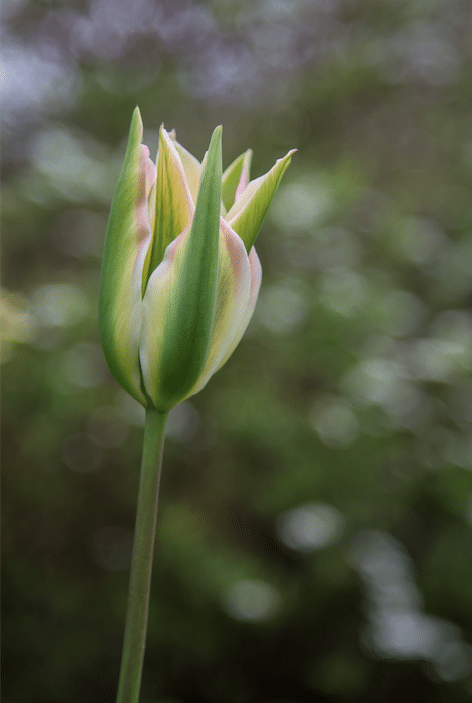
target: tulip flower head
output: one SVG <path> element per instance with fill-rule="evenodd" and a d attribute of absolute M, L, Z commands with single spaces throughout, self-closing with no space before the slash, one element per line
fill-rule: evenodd
<path fill-rule="evenodd" d="M 110 371 L 123 388 L 146 408 L 167 412 L 179 402 L 201 390 L 216 371 L 224 364 L 239 342 L 252 316 L 261 283 L 261 266 L 253 245 L 273 197 L 291 158 L 292 150 L 263 176 L 253 181 L 248 180 L 252 153 L 249 149 L 222 172 L 221 127 L 215 128 L 208 151 L 201 164 L 175 140 L 175 135 L 160 127 L 157 163 L 151 161 L 148 148 L 141 143 L 143 131 L 140 113 L 137 107 L 133 114 L 124 163 L 112 203 L 107 230 L 100 287 L 100 332 L 103 349 Z"/>

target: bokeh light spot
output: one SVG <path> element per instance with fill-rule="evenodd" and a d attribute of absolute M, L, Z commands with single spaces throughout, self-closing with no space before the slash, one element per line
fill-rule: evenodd
<path fill-rule="evenodd" d="M 331 506 L 319 503 L 308 503 L 285 512 L 279 518 L 277 522 L 277 532 L 282 542 L 292 549 L 302 552 L 309 552 L 325 547 L 339 539 L 343 531 L 344 525 L 344 517 L 338 510 Z"/>
<path fill-rule="evenodd" d="M 252 621 L 257 621 L 266 619 L 274 614 L 279 604 L 280 597 L 276 589 L 270 584 L 264 581 L 256 579 L 248 579 L 239 581 L 230 588 L 226 594 L 225 605 L 226 609 L 233 618 L 241 620 Z"/>
<path fill-rule="evenodd" d="M 85 318 L 88 313 L 89 308 L 87 299 L 83 292 L 76 286 L 69 284 L 62 283 L 60 284 L 47 284 L 39 287 L 33 292 L 31 300 L 32 302 L 31 308 L 32 312 L 39 322 L 47 326 L 61 326 L 68 327 L 76 324 Z"/>
<path fill-rule="evenodd" d="M 270 211 L 270 216 L 280 228 L 289 230 L 306 229 L 310 227 L 327 213 L 332 206 L 332 197 L 327 187 L 323 185 L 315 178 L 306 177 L 297 181 L 282 185 L 274 199 L 274 202 Z"/>
<path fill-rule="evenodd" d="M 329 394 L 325 394 L 316 400 L 311 409 L 309 414 L 310 422 L 324 443 L 333 448 L 344 447 L 349 445 L 358 437 L 359 425 L 358 420 L 348 405 L 346 401 Z"/>
<path fill-rule="evenodd" d="M 256 311 L 256 318 L 269 330 L 274 334 L 283 335 L 288 334 L 298 329 L 304 322 L 308 314 L 308 307 L 303 296 L 302 291 L 290 286 L 290 282 L 282 284 L 274 284 L 271 286 L 266 286 L 261 292 Z"/>

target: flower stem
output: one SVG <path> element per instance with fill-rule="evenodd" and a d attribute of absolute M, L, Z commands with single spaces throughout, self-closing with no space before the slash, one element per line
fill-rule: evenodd
<path fill-rule="evenodd" d="M 151 577 L 156 525 L 156 520 L 165 428 L 167 413 L 161 413 L 154 410 L 147 410 L 146 417 L 136 519 L 133 548 L 123 649 L 117 699 L 117 703 L 138 703 L 146 638 Z"/>

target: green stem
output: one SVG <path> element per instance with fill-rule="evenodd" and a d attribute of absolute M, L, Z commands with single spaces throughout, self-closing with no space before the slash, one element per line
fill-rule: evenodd
<path fill-rule="evenodd" d="M 160 478 L 164 440 L 164 433 L 167 414 L 148 409 L 146 416 L 140 479 L 130 579 L 122 658 L 117 699 L 117 703 L 138 703 L 145 647 L 156 522 Z"/>

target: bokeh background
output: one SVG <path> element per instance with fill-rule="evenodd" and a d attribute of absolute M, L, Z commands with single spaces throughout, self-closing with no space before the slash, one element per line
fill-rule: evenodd
<path fill-rule="evenodd" d="M 200 159 L 215 125 L 223 123 L 225 166 L 249 146 L 254 149 L 253 176 L 261 175 L 292 146 L 298 149 L 256 243 L 265 275 L 254 319 L 233 357 L 200 394 L 172 411 L 167 431 L 148 641 L 142 688 L 142 703 L 466 702 L 472 697 L 472 212 L 472 10 L 468 0 L 69 0 L 8 0 L 3 7 L 1 90 L 3 126 L 3 553 L 3 699 L 5 703 L 114 702 L 121 649 L 142 437 L 143 412 L 109 376 L 97 337 L 97 301 L 100 263 L 109 206 L 122 161 L 132 109 L 139 103 L 145 124 L 145 141 L 154 153 L 161 121 Z"/>

